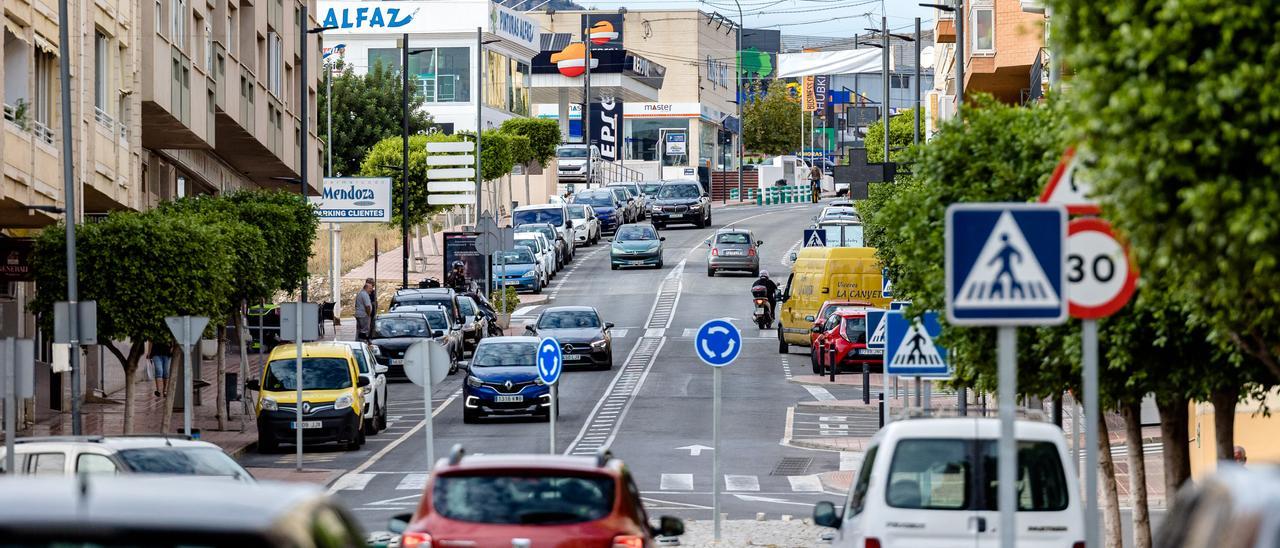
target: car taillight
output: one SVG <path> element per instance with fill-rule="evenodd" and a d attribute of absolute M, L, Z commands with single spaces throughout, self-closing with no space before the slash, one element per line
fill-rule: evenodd
<path fill-rule="evenodd" d="M 719 255 L 719 251 L 718 248 L 714 248 L 713 246 L 711 253 L 713 256 L 717 256 Z"/>
<path fill-rule="evenodd" d="M 407 532 L 402 534 L 401 543 L 401 548 L 432 548 L 432 538 L 429 533 L 421 532 Z"/>
<path fill-rule="evenodd" d="M 877 538 L 871 537 L 867 537 L 864 544 L 864 548 L 881 548 L 881 543 Z"/>
<path fill-rule="evenodd" d="M 1087 544 L 1083 541 L 1078 541 L 1074 543 L 1073 544 L 1073 548 L 1085 548 Z"/>
<path fill-rule="evenodd" d="M 644 548 L 644 541 L 643 537 L 634 535 L 621 535 L 614 538 L 612 548 Z"/>
<path fill-rule="evenodd" d="M 753 248 L 749 248 L 748 251 L 748 256 L 755 256 L 756 254 L 756 250 Z"/>

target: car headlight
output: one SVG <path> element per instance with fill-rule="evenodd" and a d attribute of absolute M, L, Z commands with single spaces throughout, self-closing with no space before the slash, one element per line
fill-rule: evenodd
<path fill-rule="evenodd" d="M 689 207 L 690 210 L 699 210 L 703 207 L 702 206 L 701 204 L 691 204 Z"/>
<path fill-rule="evenodd" d="M 536 272 L 533 270 L 528 270 L 521 276 L 524 278 L 531 278 L 535 276 Z"/>
<path fill-rule="evenodd" d="M 650 211 L 660 211 L 661 208 L 658 204 L 654 204 L 649 206 Z"/>
<path fill-rule="evenodd" d="M 472 376 L 468 376 L 466 379 L 467 384 L 472 387 L 480 387 L 484 384 L 478 377 Z"/>
<path fill-rule="evenodd" d="M 334 403 L 334 410 L 340 410 L 350 408 L 354 402 L 354 398 L 349 394 L 344 394 L 336 399 Z"/>
<path fill-rule="evenodd" d="M 275 399 L 269 398 L 263 398 L 261 401 L 261 409 L 264 411 L 274 411 L 278 410 L 278 405 Z"/>
<path fill-rule="evenodd" d="M 607 345 L 608 341 L 602 337 L 601 339 L 593 341 L 590 343 L 592 350 L 603 350 Z"/>

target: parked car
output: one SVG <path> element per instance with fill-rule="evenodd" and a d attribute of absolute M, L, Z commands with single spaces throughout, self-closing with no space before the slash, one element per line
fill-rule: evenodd
<path fill-rule="evenodd" d="M 898 420 L 880 429 L 870 442 L 856 480 L 840 507 L 825 501 L 814 506 L 814 524 L 836 529 L 830 545 L 836 548 L 875 546 L 996 546 L 999 542 L 997 499 L 997 445 L 1000 434 L 999 419 L 960 417 Z M 1016 543 L 1017 547 L 1083 547 L 1084 534 L 1083 509 L 1074 466 L 1063 465 L 1070 462 L 1063 433 L 1054 424 L 1022 420 L 1016 421 L 1018 496 Z"/>
<path fill-rule="evenodd" d="M 536 352 L 540 339 L 526 336 L 510 337 L 485 338 L 478 346 L 467 369 L 467 376 L 463 385 L 463 413 L 464 423 L 475 423 L 481 418 L 494 415 L 509 416 L 530 416 L 550 419 L 551 396 L 550 387 L 542 382 L 537 371 Z"/>
<path fill-rule="evenodd" d="M 836 348 L 835 362 L 838 368 L 853 368 L 860 369 L 864 363 L 873 369 L 882 368 L 884 349 L 869 349 L 867 343 L 869 335 L 867 321 L 867 314 L 865 309 L 834 312 L 821 326 L 815 325 L 810 331 L 817 336 L 811 346 L 811 366 L 814 374 L 823 374 L 824 368 L 819 366 L 820 361 L 827 368 L 831 367 L 829 348 Z M 827 349 L 819 360 L 819 348 Z"/>
<path fill-rule="evenodd" d="M 518 227 L 525 225 L 534 225 L 545 224 L 551 226 L 555 231 L 555 235 L 547 236 L 559 245 L 565 246 L 566 257 L 564 262 L 571 262 L 575 255 L 572 229 L 568 212 L 567 204 L 561 203 L 557 204 L 549 203 L 547 204 L 523 206 L 515 208 L 512 212 L 512 225 Z"/>
<path fill-rule="evenodd" d="M 860 220 L 841 220 L 829 219 L 818 223 L 813 228 L 821 229 L 825 234 L 825 247 L 865 247 L 864 232 L 864 227 Z"/>
<path fill-rule="evenodd" d="M 660 229 L 669 224 L 690 223 L 699 228 L 710 226 L 712 222 L 709 199 L 698 182 L 691 180 L 664 181 L 650 207 L 651 222 Z"/>
<path fill-rule="evenodd" d="M 623 225 L 617 232 L 611 242 L 610 265 L 612 270 L 616 270 L 624 266 L 654 266 L 660 269 L 663 265 L 663 243 L 666 237 L 661 237 L 654 226 L 646 223 Z"/>
<path fill-rule="evenodd" d="M 685 532 L 681 519 L 662 516 L 657 526 L 650 524 L 634 479 L 624 463 L 605 450 L 596 456 L 499 455 L 465 456 L 460 444 L 434 466 L 414 513 L 394 517 L 388 528 L 402 533 L 401 547 L 422 546 L 429 542 L 434 546 L 514 546 L 511 539 L 525 539 L 523 546 L 564 546 L 568 538 L 574 546 L 627 547 L 648 548 L 656 545 L 654 537 L 677 537 Z M 492 496 L 502 494 L 497 504 Z"/>
<path fill-rule="evenodd" d="M 531 251 L 541 267 L 540 271 L 542 276 L 542 286 L 546 286 L 555 275 L 558 266 L 557 253 L 544 236 L 536 232 L 516 232 L 513 237 L 516 248 L 524 247 Z"/>
<path fill-rule="evenodd" d="M 820 223 L 833 220 L 840 221 L 860 221 L 860 217 L 853 206 L 835 206 L 829 205 L 822 210 L 816 219 L 816 222 Z"/>
<path fill-rule="evenodd" d="M 417 305 L 404 307 L 380 314 L 375 319 L 371 342 L 379 350 L 377 356 L 381 363 L 388 367 L 388 378 L 407 379 L 403 367 L 404 354 L 408 347 L 419 340 L 434 339 L 446 348 L 451 358 L 450 374 L 458 370 L 458 362 L 463 358 L 463 349 L 461 325 L 451 321 L 445 309 L 439 305 Z"/>
<path fill-rule="evenodd" d="M 537 294 L 542 292 L 544 280 L 542 266 L 529 247 L 517 246 L 516 249 L 497 252 L 494 257 L 494 274 L 491 285 L 496 288 L 511 287 L 519 291 L 526 291 Z"/>
<path fill-rule="evenodd" d="M 362 389 L 370 385 L 369 379 L 359 375 L 353 351 L 349 346 L 330 342 L 309 342 L 302 346 L 302 423 L 296 423 L 297 398 L 296 345 L 280 345 L 270 353 L 258 379 L 251 379 L 246 383 L 248 390 L 258 391 L 257 408 L 258 451 L 265 453 L 274 452 L 281 443 L 295 443 L 295 431 L 302 428 L 304 443 L 337 442 L 348 450 L 359 449 L 365 442 L 363 423 L 364 395 Z"/>
<path fill-rule="evenodd" d="M 360 375 L 370 380 L 370 385 L 363 389 L 366 396 L 363 420 L 367 435 L 375 435 L 380 431 L 386 428 L 388 408 L 386 374 L 388 370 L 388 366 L 378 363 L 376 359 L 377 348 L 364 341 L 337 341 L 352 347 Z"/>
<path fill-rule="evenodd" d="M 634 200 L 635 204 L 635 209 L 637 210 L 638 220 L 644 219 L 648 208 L 648 198 L 644 192 L 640 184 L 636 182 L 614 182 L 607 186 L 612 187 L 616 186 L 626 188 Z"/>
<path fill-rule="evenodd" d="M 660 181 L 645 181 L 638 183 L 642 193 L 645 195 L 648 202 L 652 201 L 663 183 Z"/>
<path fill-rule="evenodd" d="M 624 224 L 634 223 L 639 220 L 639 213 L 636 200 L 625 187 L 611 186 L 605 189 L 613 192 L 622 206 L 624 214 L 623 219 Z"/>
<path fill-rule="evenodd" d="M 707 277 L 714 277 L 716 273 L 725 270 L 748 271 L 753 276 L 759 276 L 760 266 L 760 258 L 758 248 L 764 242 L 756 239 L 751 230 L 736 228 L 722 228 L 708 240 L 709 250 L 707 257 Z"/>
<path fill-rule="evenodd" d="M 15 470 L 12 475 L 5 469 L 7 450 L 0 445 L 0 472 L 6 475 L 75 476 L 82 474 L 94 475 L 145 474 L 214 476 L 231 478 L 242 482 L 255 483 L 253 476 L 233 459 L 212 443 L 192 440 L 184 436 L 162 435 L 147 436 L 66 436 L 20 437 L 14 439 Z"/>
<path fill-rule="evenodd" d="M 459 295 L 469 296 L 477 303 L 482 314 L 486 316 L 489 329 L 489 335 L 503 335 L 503 329 L 499 324 L 498 312 L 488 298 L 478 292 L 472 291 L 465 291 Z"/>
<path fill-rule="evenodd" d="M 201 478 L 92 476 L 83 478 L 0 478 L 0 537 L 7 546 L 46 547 L 171 546 L 246 547 L 362 547 L 365 539 L 356 521 L 318 486 L 302 483 L 269 483 L 249 484 Z"/>
<path fill-rule="evenodd" d="M 588 151 L 586 145 L 576 144 L 560 145 L 556 150 L 557 170 L 558 179 L 562 182 L 571 183 L 577 182 L 586 183 L 586 166 Z"/>
<path fill-rule="evenodd" d="M 534 232 L 542 234 L 552 245 L 556 252 L 556 268 L 557 272 L 571 261 L 572 255 L 569 249 L 575 247 L 569 241 L 562 238 L 553 225 L 546 223 L 536 223 L 532 224 L 522 224 L 515 227 L 516 232 Z"/>
<path fill-rule="evenodd" d="M 614 191 L 603 188 L 593 188 L 580 191 L 574 194 L 573 203 L 588 205 L 594 209 L 600 221 L 600 228 L 602 233 L 614 233 L 619 226 L 626 223 L 625 202 L 620 200 Z"/>
<path fill-rule="evenodd" d="M 561 345 L 562 359 L 566 367 L 574 365 L 584 365 L 603 370 L 611 369 L 613 364 L 611 330 L 614 324 L 602 321 L 598 312 L 594 307 L 584 306 L 560 306 L 543 309 L 534 323 L 526 326 L 526 331 L 530 336 L 554 338 Z"/>
<path fill-rule="evenodd" d="M 862 310 L 872 307 L 871 303 L 865 301 L 843 300 L 829 300 L 823 302 L 815 315 L 806 316 L 805 320 L 811 322 L 810 331 L 810 346 L 815 344 L 821 332 L 814 333 L 812 328 L 825 326 L 830 317 L 839 312 Z"/>
<path fill-rule="evenodd" d="M 1154 545 L 1158 548 L 1274 548 L 1280 545 L 1280 469 L 1277 465 L 1249 463 L 1248 467 L 1227 461 L 1218 461 L 1215 474 L 1193 482 L 1189 481 L 1180 489 L 1160 527 L 1155 532 Z"/>
<path fill-rule="evenodd" d="M 593 245 L 599 242 L 601 232 L 599 220 L 592 206 L 585 204 L 575 204 L 568 205 L 571 220 L 573 225 L 575 245 Z"/>
<path fill-rule="evenodd" d="M 487 319 L 480 313 L 478 305 L 471 298 L 464 295 L 457 295 L 457 299 L 463 319 L 462 328 L 464 349 L 469 351 L 474 349 L 475 344 L 488 333 Z M 495 262 L 494 270 L 498 270 L 498 266 Z"/>
<path fill-rule="evenodd" d="M 451 324 L 462 324 L 464 320 L 461 313 L 461 308 L 457 301 L 457 292 L 451 288 L 438 287 L 434 288 L 418 288 L 398 289 L 392 297 L 389 309 L 394 310 L 403 306 L 439 305 L 444 307 L 451 317 Z"/>

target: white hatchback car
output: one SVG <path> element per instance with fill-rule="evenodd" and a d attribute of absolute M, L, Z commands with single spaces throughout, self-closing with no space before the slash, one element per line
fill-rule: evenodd
<path fill-rule="evenodd" d="M 534 253 L 542 265 L 542 270 L 545 276 L 544 282 L 544 286 L 549 284 L 550 280 L 554 278 L 557 272 L 556 267 L 556 250 L 546 237 L 540 233 L 530 232 L 516 232 L 513 236 L 516 245 L 521 245 L 522 241 L 529 242 L 529 246 L 536 246 Z"/>
<path fill-rule="evenodd" d="M 376 358 L 378 352 L 377 348 L 363 341 L 336 341 L 352 348 L 356 358 L 360 376 L 368 378 L 370 382 L 365 396 L 365 408 L 363 414 L 366 435 L 375 435 L 387 426 L 388 407 L 386 374 L 388 366 L 379 364 Z"/>
<path fill-rule="evenodd" d="M 997 507 L 997 448 L 1000 422 L 995 418 L 948 418 L 909 419 L 891 423 L 874 435 L 856 480 L 840 511 L 830 502 L 819 502 L 814 511 L 814 523 L 836 529 L 832 547 L 878 547 L 993 548 L 1000 545 L 999 514 Z M 1017 545 L 1021 548 L 1078 548 L 1084 546 L 1083 512 L 1074 467 L 1064 466 L 1069 460 L 1063 432 L 1052 424 L 1022 420 L 1014 424 L 1018 445 L 1018 480 Z"/>
<path fill-rule="evenodd" d="M 595 245 L 600 239 L 601 228 L 599 220 L 591 206 L 586 204 L 568 204 L 572 226 L 574 230 L 575 245 L 586 246 Z"/>
<path fill-rule="evenodd" d="M 15 438 L 15 474 L 20 475 L 76 476 L 83 474 L 141 474 L 219 476 L 250 483 L 256 482 L 252 475 L 216 445 L 179 436 L 148 435 L 144 436 L 59 436 Z M 5 470 L 6 450 L 0 445 L 0 475 L 8 475 L 10 471 Z"/>

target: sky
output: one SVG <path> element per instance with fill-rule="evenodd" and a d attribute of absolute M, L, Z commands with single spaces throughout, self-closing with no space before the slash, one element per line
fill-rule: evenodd
<path fill-rule="evenodd" d="M 868 27 L 879 27 L 881 14 L 887 11 L 890 29 L 900 32 L 909 32 L 913 29 L 915 16 L 922 18 L 922 29 L 929 29 L 934 15 L 934 9 L 920 7 L 916 1 L 902 0 L 740 0 L 745 26 L 749 28 L 770 28 L 780 30 L 787 35 L 800 35 L 844 37 L 865 33 Z M 599 9 L 609 9 L 625 6 L 632 10 L 684 8 L 696 8 L 706 11 L 716 11 L 733 20 L 737 20 L 738 12 L 733 0 L 654 0 L 588 1 L 578 0 L 578 4 Z"/>

